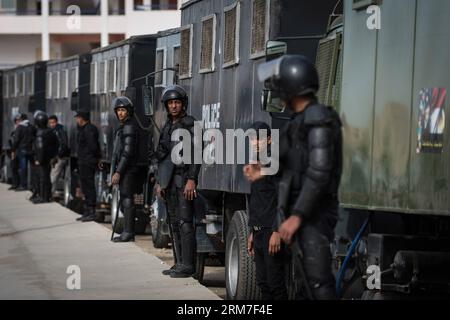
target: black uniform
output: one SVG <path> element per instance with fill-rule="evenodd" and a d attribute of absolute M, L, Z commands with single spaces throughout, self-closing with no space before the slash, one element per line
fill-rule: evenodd
<path fill-rule="evenodd" d="M 285 258 L 284 249 L 273 256 L 269 255 L 269 242 L 273 232 L 278 231 L 278 222 L 276 218 L 277 210 L 277 178 L 273 176 L 265 176 L 262 179 L 252 182 L 249 204 L 249 226 L 253 234 L 254 257 L 256 266 L 256 281 L 261 290 L 263 300 L 287 300 L 287 292 L 285 282 Z"/>
<path fill-rule="evenodd" d="M 283 169 L 283 179 L 290 187 L 285 211 L 289 214 L 300 215 L 303 219 L 301 227 L 296 236 L 299 245 L 303 253 L 303 266 L 311 289 L 315 299 L 335 299 L 335 280 L 331 270 L 331 256 L 330 243 L 334 238 L 334 230 L 338 215 L 338 190 L 342 169 L 342 140 L 341 125 L 338 114 L 331 108 L 327 108 L 313 100 L 302 113 L 297 113 L 284 129 L 281 134 L 280 165 Z M 305 292 L 299 292 L 301 296 L 305 297 Z"/>
<path fill-rule="evenodd" d="M 11 165 L 10 163 L 12 174 L 12 181 L 11 185 L 10 190 L 16 189 L 19 185 L 20 180 L 19 179 L 19 163 L 17 155 L 14 158 L 14 160 L 11 156 Z M 12 150 L 13 143 L 14 139 L 15 130 L 13 131 L 12 131 L 10 136 L 9 143 L 10 150 Z"/>
<path fill-rule="evenodd" d="M 68 145 L 68 138 L 66 130 L 65 130 L 63 125 L 59 124 L 57 124 L 53 131 L 57 137 L 59 146 L 58 148 L 58 152 L 57 156 L 60 158 L 64 158 L 69 156 L 70 154 L 69 148 Z"/>
<path fill-rule="evenodd" d="M 88 123 L 82 127 L 78 126 L 77 139 L 77 147 L 78 165 L 81 187 L 83 193 L 86 201 L 86 207 L 85 216 L 95 216 L 96 200 L 95 175 L 97 164 L 100 157 L 99 135 L 98 130 L 95 126 L 90 123 Z"/>
<path fill-rule="evenodd" d="M 28 186 L 28 165 L 33 157 L 33 147 L 36 130 L 34 126 L 25 118 L 18 126 L 15 131 L 13 142 L 12 149 L 15 152 L 18 159 L 19 167 L 20 189 L 26 189 Z"/>
<path fill-rule="evenodd" d="M 116 132 L 115 139 L 112 166 L 112 173 L 120 173 L 120 179 L 119 185 L 121 204 L 124 214 L 124 231 L 120 237 L 115 239 L 115 241 L 123 240 L 127 238 L 134 239 L 136 211 L 134 200 L 134 194 L 138 193 L 140 188 L 142 189 L 144 173 L 140 172 L 138 165 L 138 155 L 139 137 L 138 130 L 133 118 L 129 119 L 122 123 Z"/>
<path fill-rule="evenodd" d="M 50 175 L 51 167 L 50 163 L 52 158 L 56 156 L 58 148 L 58 139 L 51 129 L 40 125 L 37 129 L 35 143 L 35 160 L 39 163 L 36 163 L 36 175 L 38 191 L 38 198 L 33 201 L 36 203 L 44 203 L 50 201 L 51 193 L 51 186 Z"/>
<path fill-rule="evenodd" d="M 200 169 L 200 165 L 194 163 L 192 160 L 190 164 L 171 165 L 171 154 L 173 147 L 180 142 L 171 142 L 171 137 L 173 132 L 178 129 L 187 129 L 191 134 L 191 140 L 194 145 L 194 126 L 195 118 L 185 115 L 175 123 L 169 118 L 163 128 L 155 156 L 159 163 L 158 174 L 158 182 L 165 191 L 170 220 L 172 227 L 174 246 L 174 251 L 176 255 L 176 263 L 184 270 L 194 271 L 195 235 L 193 220 L 194 213 L 193 208 L 193 201 L 186 200 L 183 191 L 188 180 L 193 180 L 197 182 Z M 166 179 L 166 182 L 161 181 Z"/>

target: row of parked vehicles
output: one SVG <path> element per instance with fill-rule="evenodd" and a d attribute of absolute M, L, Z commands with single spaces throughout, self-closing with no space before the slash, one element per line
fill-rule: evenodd
<path fill-rule="evenodd" d="M 450 58 L 449 32 L 446 24 L 450 16 L 450 2 L 443 0 L 428 1 L 324 0 L 313 1 L 299 0 L 192 0 L 182 3 L 181 27 L 152 35 L 139 36 L 63 60 L 40 62 L 1 72 L 2 178 L 8 180 L 8 141 L 14 113 L 22 112 L 31 114 L 38 108 L 57 115 L 69 131 L 70 143 L 74 142 L 75 127 L 72 111 L 90 111 L 92 123 L 99 128 L 104 169 L 98 171 L 96 181 L 99 209 L 114 219 L 119 214 L 117 190 L 110 188 L 108 181 L 114 130 L 118 125 L 110 107 L 112 98 L 126 94 L 135 104 L 143 144 L 156 143 L 165 120 L 165 111 L 160 102 L 161 91 L 174 82 L 186 88 L 190 98 L 189 113 L 202 122 L 204 129 L 246 129 L 255 121 L 265 121 L 280 129 L 288 116 L 275 108 L 262 110 L 260 101 L 263 84 L 258 81 L 256 70 L 259 64 L 285 53 L 302 54 L 316 62 L 320 76 L 319 98 L 322 103 L 334 106 L 342 116 L 344 139 L 344 170 L 340 193 L 341 209 L 333 251 L 338 291 L 343 298 L 393 298 L 449 294 L 450 242 L 450 179 L 448 142 L 449 134 L 445 127 L 445 105 L 437 104 L 435 94 L 445 95 L 450 79 L 444 67 Z M 202 197 L 196 211 L 197 264 L 196 277 L 202 282 L 204 268 L 213 258 L 225 265 L 227 294 L 229 299 L 255 299 L 260 296 L 255 281 L 254 264 L 246 249 L 248 231 L 247 198 L 250 189 L 242 174 L 242 165 L 216 164 L 202 165 L 199 181 Z M 154 196 L 150 177 L 154 172 L 149 167 L 149 178 L 136 200 L 140 207 L 137 226 L 141 233 L 150 223 L 155 247 L 166 247 L 170 241 L 164 202 Z M 60 187 L 64 194 L 64 204 L 68 206 L 77 195 L 77 150 L 71 144 L 70 164 Z M 379 5 L 381 29 L 368 28 L 367 19 L 371 17 L 366 10 L 369 5 Z M 375 265 L 380 271 L 381 286 L 367 287 L 367 281 Z"/>

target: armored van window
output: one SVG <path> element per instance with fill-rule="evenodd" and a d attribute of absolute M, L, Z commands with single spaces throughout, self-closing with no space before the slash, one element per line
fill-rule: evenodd
<path fill-rule="evenodd" d="M 26 94 L 31 95 L 33 95 L 34 89 L 34 73 L 31 69 L 31 71 L 26 72 L 25 79 L 25 88 Z"/>
<path fill-rule="evenodd" d="M 25 74 L 24 72 L 20 72 L 18 75 L 17 80 L 17 90 L 18 96 L 24 96 L 25 92 L 24 88 L 25 78 Z"/>
<path fill-rule="evenodd" d="M 105 93 L 107 92 L 106 83 L 106 71 L 107 73 L 106 61 L 102 61 L 98 63 L 97 86 L 97 92 L 100 93 Z"/>
<path fill-rule="evenodd" d="M 78 85 L 78 67 L 73 67 L 75 68 L 71 68 L 69 74 L 69 85 L 68 83 L 69 93 L 75 92 L 74 91 L 77 89 Z"/>
<path fill-rule="evenodd" d="M 3 96 L 6 98 L 10 97 L 9 96 L 9 87 L 8 80 L 9 82 L 9 77 L 10 76 L 6 75 L 2 78 L 4 79 L 3 82 Z"/>
<path fill-rule="evenodd" d="M 223 61 L 223 67 L 231 66 L 237 64 L 239 60 L 239 39 L 240 17 L 240 3 L 235 3 L 235 4 L 224 9 L 224 22 Z"/>
<path fill-rule="evenodd" d="M 97 92 L 97 62 L 92 62 L 90 68 L 90 94 L 96 94 Z"/>
<path fill-rule="evenodd" d="M 178 45 L 173 47 L 173 68 L 175 68 L 179 73 L 180 63 L 180 46 Z"/>
<path fill-rule="evenodd" d="M 117 79 L 117 64 L 116 66 L 117 60 L 114 58 L 108 61 L 108 88 L 110 92 L 115 92 L 117 87 L 116 85 Z"/>
<path fill-rule="evenodd" d="M 156 60 L 155 71 L 163 70 L 166 66 L 166 49 L 164 48 L 158 48 L 156 52 Z M 161 85 L 166 82 L 165 81 L 165 72 L 157 72 L 155 75 L 155 85 Z"/>
<path fill-rule="evenodd" d="M 265 52 L 265 46 L 268 39 L 269 33 L 269 10 L 270 0 L 252 0 L 252 13 L 251 36 L 251 47 L 250 58 L 257 58 L 263 56 Z"/>
<path fill-rule="evenodd" d="M 52 74 L 51 72 L 47 72 L 46 77 L 46 97 L 47 99 L 51 99 L 52 97 L 52 87 L 51 89 L 52 83 Z"/>
<path fill-rule="evenodd" d="M 199 72 L 202 73 L 210 72 L 214 71 L 215 67 L 214 59 L 215 53 L 215 48 L 216 32 L 215 34 L 216 26 L 216 15 L 214 14 L 209 16 L 202 18 L 202 38 L 201 47 L 200 68 Z"/>
<path fill-rule="evenodd" d="M 56 72 L 54 72 L 52 76 L 52 97 L 56 99 L 58 99 L 60 98 L 59 94 L 60 82 L 60 72 L 58 71 Z"/>
<path fill-rule="evenodd" d="M 180 33 L 180 43 L 181 47 L 180 56 L 180 79 L 188 78 L 192 76 L 192 53 L 193 31 L 193 25 L 187 25 L 182 27 Z"/>
<path fill-rule="evenodd" d="M 60 85 L 60 97 L 65 99 L 68 98 L 68 71 L 67 69 L 62 71 Z"/>
<path fill-rule="evenodd" d="M 10 75 L 9 85 L 9 89 L 10 97 L 16 97 L 16 76 L 17 75 L 14 74 Z"/>
<path fill-rule="evenodd" d="M 119 58 L 119 65 L 118 69 L 119 69 L 118 73 L 119 81 L 118 79 L 119 86 L 119 90 L 124 91 L 126 88 L 128 81 L 128 55 L 126 55 Z"/>

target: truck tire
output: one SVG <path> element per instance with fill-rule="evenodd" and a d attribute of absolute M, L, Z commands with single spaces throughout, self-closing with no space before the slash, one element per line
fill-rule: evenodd
<path fill-rule="evenodd" d="M 158 198 L 156 196 L 152 204 L 152 208 L 151 221 L 150 220 L 151 227 L 152 239 L 154 247 L 159 249 L 164 248 L 168 248 L 170 241 L 170 236 L 163 233 L 163 222 L 159 217 L 162 216 L 156 212 L 159 210 L 165 210 L 165 206 L 162 205 L 162 201 Z"/>
<path fill-rule="evenodd" d="M 195 273 L 193 276 L 193 278 L 197 280 L 200 284 L 203 284 L 204 280 L 204 277 L 205 263 L 208 253 L 205 253 L 201 252 L 203 253 L 198 253 L 196 254 Z"/>
<path fill-rule="evenodd" d="M 236 211 L 229 225 L 226 241 L 226 252 L 225 269 L 226 281 L 227 299 L 232 300 L 258 300 L 261 296 L 260 291 L 256 283 L 256 273 L 254 261 L 248 254 L 247 249 L 247 243 L 249 231 L 248 224 L 248 214 L 244 211 Z"/>
<path fill-rule="evenodd" d="M 70 208 L 71 201 L 73 200 L 72 176 L 70 166 L 68 165 L 65 170 L 64 184 L 63 203 L 65 207 Z"/>
<path fill-rule="evenodd" d="M 119 234 L 123 232 L 124 225 L 123 214 L 122 210 L 119 208 L 120 198 L 120 193 L 118 187 L 114 187 L 112 191 L 111 210 L 111 220 L 112 228 L 115 233 L 119 233 Z M 116 218 L 117 214 L 118 216 L 116 220 Z"/>
<path fill-rule="evenodd" d="M 140 235 L 144 235 L 146 232 L 147 227 L 149 223 L 149 218 L 147 214 L 146 216 L 146 211 L 142 210 L 143 209 L 138 209 L 136 213 L 135 230 L 135 234 Z"/>

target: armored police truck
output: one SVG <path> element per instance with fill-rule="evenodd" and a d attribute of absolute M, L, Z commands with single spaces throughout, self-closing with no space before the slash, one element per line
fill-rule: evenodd
<path fill-rule="evenodd" d="M 14 68 L 3 72 L 3 102 L 2 141 L 3 156 L 10 153 L 10 146 L 8 142 L 11 133 L 14 129 L 13 117 L 20 112 L 27 114 L 29 119 L 32 119 L 34 111 L 40 110 L 45 111 L 45 90 L 46 62 L 38 62 Z M 9 177 L 9 156 L 3 158 L 2 165 L 3 177 Z"/>
<path fill-rule="evenodd" d="M 301 53 L 315 61 L 319 40 L 323 38 L 327 30 L 331 13 L 340 9 L 339 3 L 334 0 L 306 1 L 262 0 L 239 1 L 233 0 L 220 1 L 204 0 L 190 0 L 182 5 L 182 22 L 180 34 L 180 83 L 188 90 L 190 99 L 190 113 L 197 119 L 202 121 L 204 130 L 217 129 L 225 135 L 225 129 L 248 129 L 253 122 L 259 120 L 266 121 L 274 127 L 281 125 L 278 121 L 271 121 L 270 116 L 261 110 L 261 91 L 263 87 L 256 75 L 257 66 L 266 60 L 266 45 L 269 40 L 285 41 L 282 45 L 278 42 L 272 42 L 271 56 L 285 51 L 286 45 L 288 53 Z M 215 159 L 214 140 L 204 142 L 215 162 L 202 166 L 199 182 L 205 212 L 197 217 L 197 268 L 203 268 L 201 261 L 205 258 L 205 254 L 225 255 L 227 297 L 231 299 L 252 299 L 260 296 L 255 279 L 254 263 L 247 253 L 248 220 L 247 207 L 247 198 L 250 188 L 242 174 L 243 164 L 222 164 L 224 159 Z"/>
<path fill-rule="evenodd" d="M 147 166 L 148 138 L 152 130 L 149 121 L 149 114 L 144 109 L 143 99 L 150 99 L 153 83 L 153 77 L 157 35 L 134 36 L 123 41 L 91 51 L 92 59 L 90 66 L 90 90 L 91 122 L 98 127 L 103 166 L 103 170 L 99 170 L 96 178 L 97 202 L 107 215 L 110 211 L 113 224 L 117 220 L 116 232 L 120 232 L 122 224 L 121 214 L 119 208 L 119 193 L 117 188 L 111 189 L 109 181 L 114 139 L 114 133 L 119 124 L 111 107 L 112 100 L 118 95 L 126 95 L 133 101 L 135 108 L 135 116 L 139 125 L 139 138 L 140 144 L 139 165 Z M 135 198 L 138 208 L 136 228 L 137 233 L 143 233 L 148 223 L 148 217 L 143 210 L 144 201 L 143 192 Z M 120 218 L 115 219 L 118 213 Z"/>
<path fill-rule="evenodd" d="M 341 267 L 338 274 L 337 291 L 345 297 L 358 297 L 381 299 L 412 297 L 441 297 L 449 294 L 450 246 L 450 172 L 449 167 L 450 161 L 448 120 L 446 116 L 447 92 L 450 85 L 450 77 L 445 67 L 450 63 L 449 31 L 447 26 L 450 15 L 450 3 L 444 0 L 430 1 L 384 0 L 367 12 L 369 1 L 345 0 L 344 46 L 341 101 L 339 109 L 343 123 L 344 143 L 344 170 L 340 193 L 342 207 L 346 209 L 341 226 L 337 229 L 339 237 L 336 242 L 337 265 Z M 350 250 L 343 250 L 349 243 L 352 239 Z"/>
<path fill-rule="evenodd" d="M 89 70 L 91 59 L 90 54 L 83 54 L 64 59 L 51 61 L 47 62 L 46 85 L 46 99 L 47 113 L 58 117 L 60 123 L 65 126 L 68 135 L 70 151 L 70 160 L 64 176 L 64 180 L 58 183 L 58 190 L 63 190 L 63 201 L 65 206 L 69 206 L 71 202 L 75 197 L 76 193 L 77 180 L 76 175 L 77 171 L 76 140 L 77 129 L 73 111 L 90 111 L 89 98 L 89 82 L 90 74 Z M 75 108 L 79 105 L 82 110 L 73 110 L 72 103 Z"/>

